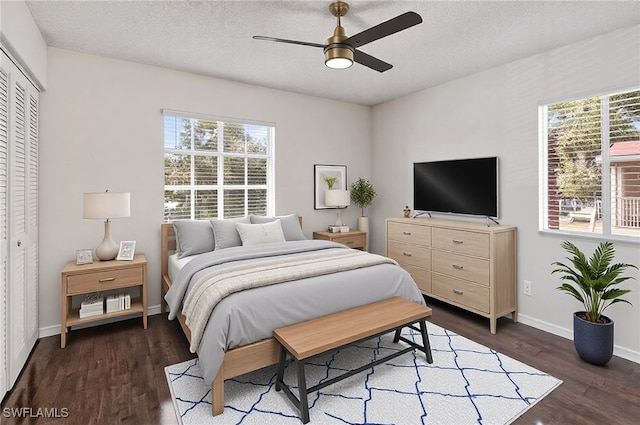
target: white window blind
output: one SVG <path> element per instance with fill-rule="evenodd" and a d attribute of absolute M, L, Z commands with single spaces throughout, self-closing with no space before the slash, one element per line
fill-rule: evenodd
<path fill-rule="evenodd" d="M 542 170 L 541 187 L 544 208 L 541 218 L 542 229 L 546 230 L 595 235 L 640 238 L 640 89 L 544 105 L 541 108 L 542 132 L 542 161 L 545 165 Z"/>
<path fill-rule="evenodd" d="M 273 205 L 273 171 L 274 127 L 268 124 L 237 121 L 170 111 L 164 111 L 164 121 L 165 221 L 181 219 L 232 218 L 249 214 L 264 215 L 273 215 L 275 209 Z"/>

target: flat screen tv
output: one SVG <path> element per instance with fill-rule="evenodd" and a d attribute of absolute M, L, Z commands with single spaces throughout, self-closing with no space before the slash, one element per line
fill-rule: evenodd
<path fill-rule="evenodd" d="M 489 217 L 497 219 L 499 202 L 498 157 L 487 157 L 414 163 L 414 211 L 471 215 Z"/>

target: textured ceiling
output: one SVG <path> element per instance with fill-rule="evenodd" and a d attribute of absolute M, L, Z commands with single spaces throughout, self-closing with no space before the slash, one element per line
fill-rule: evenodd
<path fill-rule="evenodd" d="M 410 10 L 422 15 L 424 23 L 361 47 L 362 51 L 394 65 L 390 71 L 379 73 L 357 64 L 346 70 L 332 70 L 325 67 L 322 50 L 318 48 L 253 40 L 253 34 L 325 44 L 336 23 L 328 8 L 330 1 L 215 1 L 177 0 L 136 1 L 126 0 L 107 1 L 27 0 L 27 4 L 48 45 L 66 49 L 317 96 L 367 105 L 373 105 L 506 63 L 614 30 L 640 24 L 640 1 L 349 1 L 350 11 L 341 22 L 349 36 Z"/>

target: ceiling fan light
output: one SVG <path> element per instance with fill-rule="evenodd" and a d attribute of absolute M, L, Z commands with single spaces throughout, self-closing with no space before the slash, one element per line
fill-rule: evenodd
<path fill-rule="evenodd" d="M 325 50 L 325 65 L 330 68 L 335 69 L 344 69 L 352 66 L 353 62 L 353 50 L 346 47 L 333 47 Z"/>

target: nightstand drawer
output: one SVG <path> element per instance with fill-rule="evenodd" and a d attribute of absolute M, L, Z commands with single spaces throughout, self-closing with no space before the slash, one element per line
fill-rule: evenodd
<path fill-rule="evenodd" d="M 364 247 L 366 242 L 364 235 L 359 235 L 355 236 L 338 237 L 332 240 L 335 242 L 343 244 L 353 248 L 360 247 L 358 248 Z"/>
<path fill-rule="evenodd" d="M 112 289 L 134 285 L 143 283 L 143 271 L 142 267 L 124 269 L 73 275 L 67 277 L 67 295 L 84 294 L 90 292 L 108 289 Z"/>

